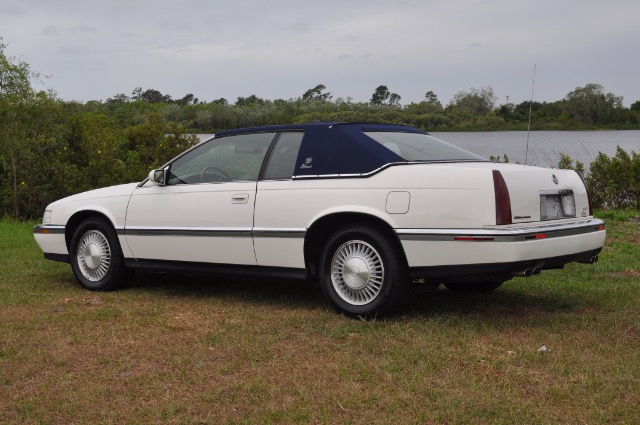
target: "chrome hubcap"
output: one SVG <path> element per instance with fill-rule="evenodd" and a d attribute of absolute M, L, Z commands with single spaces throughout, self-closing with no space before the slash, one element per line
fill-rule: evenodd
<path fill-rule="evenodd" d="M 353 305 L 364 305 L 370 303 L 380 294 L 384 281 L 384 268 L 380 255 L 371 245 L 363 241 L 348 241 L 339 247 L 334 256 L 331 263 L 331 277 L 334 288 L 339 296 L 345 301 Z"/>
<path fill-rule="evenodd" d="M 95 282 L 101 280 L 108 273 L 111 260 L 111 252 L 109 244 L 104 234 L 96 230 L 88 230 L 79 240 L 77 252 L 77 262 L 81 273 L 87 280 Z"/>

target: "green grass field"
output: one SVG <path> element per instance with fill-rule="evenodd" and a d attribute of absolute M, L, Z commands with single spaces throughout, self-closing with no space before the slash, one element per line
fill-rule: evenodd
<path fill-rule="evenodd" d="M 79 288 L 68 265 L 45 261 L 31 234 L 32 223 L 0 222 L 0 423 L 57 424 L 79 423 L 272 424 L 281 423 L 364 424 L 487 423 L 519 424 L 638 423 L 640 416 L 640 220 L 632 213 L 601 213 L 607 221 L 608 241 L 597 265 L 572 265 L 534 277 L 514 279 L 490 295 L 460 295 L 444 290 L 416 289 L 404 314 L 382 321 L 357 321 L 333 313 L 318 287 L 291 282 L 226 281 L 217 279 L 162 275 L 137 275 L 131 289 L 99 294 Z M 551 352 L 537 352 L 544 343 Z"/>

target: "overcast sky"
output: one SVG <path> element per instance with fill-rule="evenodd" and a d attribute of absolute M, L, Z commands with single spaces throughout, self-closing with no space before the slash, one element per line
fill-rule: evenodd
<path fill-rule="evenodd" d="M 155 89 L 176 99 L 190 93 L 207 102 L 224 97 L 230 102 L 253 94 L 266 99 L 287 99 L 299 97 L 308 89 L 322 82 L 333 96 L 368 102 L 375 88 L 382 84 L 402 96 L 401 104 L 422 101 L 427 91 L 434 91 L 445 105 L 459 91 L 492 86 L 500 104 L 530 100 L 535 65 L 534 101 L 555 101 L 590 82 L 602 84 L 606 91 L 623 97 L 626 106 L 640 99 L 640 0 L 396 0 L 262 0 L 178 0 L 0 0 L 0 35 L 8 46 L 5 53 L 29 63 L 32 70 L 50 76 L 44 83 L 64 100 L 104 100 L 120 93 L 130 95 L 134 88 Z"/>

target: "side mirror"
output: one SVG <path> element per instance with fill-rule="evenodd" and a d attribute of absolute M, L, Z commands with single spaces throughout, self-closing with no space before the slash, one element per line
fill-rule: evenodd
<path fill-rule="evenodd" d="M 150 171 L 150 172 L 148 176 L 149 180 L 153 184 L 159 185 L 162 186 L 166 185 L 167 170 L 165 169 L 158 169 Z"/>

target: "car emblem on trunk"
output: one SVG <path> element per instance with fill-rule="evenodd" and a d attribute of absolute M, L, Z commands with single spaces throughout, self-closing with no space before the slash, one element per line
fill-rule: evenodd
<path fill-rule="evenodd" d="M 552 174 L 552 180 L 556 185 L 559 184 L 559 181 L 555 174 Z"/>

